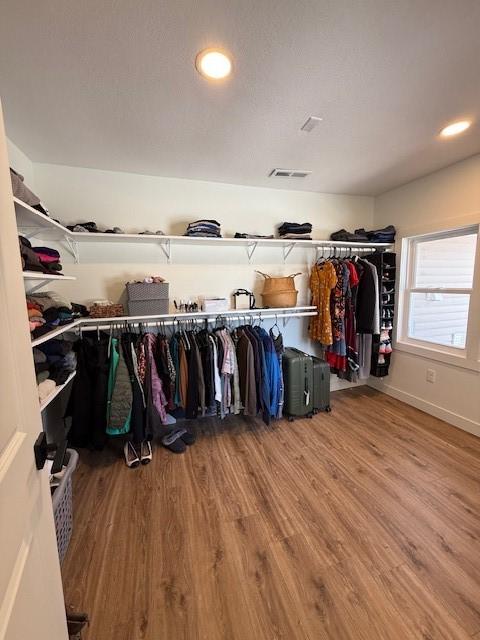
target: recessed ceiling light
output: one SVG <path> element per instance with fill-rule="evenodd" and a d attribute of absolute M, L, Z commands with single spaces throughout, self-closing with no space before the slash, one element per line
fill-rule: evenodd
<path fill-rule="evenodd" d="M 441 130 L 440 135 L 443 137 L 449 137 L 457 135 L 465 131 L 471 126 L 471 122 L 467 120 L 462 120 L 464 121 L 460 121 L 452 123 Z"/>
<path fill-rule="evenodd" d="M 215 49 L 207 49 L 202 51 L 197 55 L 195 63 L 198 72 L 205 77 L 216 80 L 219 80 L 225 78 L 230 75 L 232 68 L 232 63 L 230 58 L 222 51 Z"/>

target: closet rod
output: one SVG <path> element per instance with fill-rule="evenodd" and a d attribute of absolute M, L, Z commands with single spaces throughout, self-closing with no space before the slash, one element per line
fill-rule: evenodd
<path fill-rule="evenodd" d="M 225 319 L 229 321 L 244 320 L 249 317 L 255 320 L 292 318 L 293 317 L 309 317 L 317 315 L 317 312 L 312 311 L 308 312 L 271 314 L 257 316 L 251 313 L 247 314 L 239 314 L 235 316 L 225 316 L 220 313 L 215 317 L 194 317 L 175 319 L 164 321 L 160 320 L 150 321 L 132 321 L 117 319 L 116 320 L 97 318 L 97 324 L 85 325 L 81 325 L 81 331 L 92 331 L 108 329 L 113 325 L 121 325 L 126 323 L 131 326 L 170 326 L 184 322 L 194 322 L 197 324 L 206 322 L 210 324 L 216 322 L 220 319 Z"/>
<path fill-rule="evenodd" d="M 292 314 L 296 314 L 306 311 L 317 311 L 315 306 L 310 305 L 308 306 L 249 309 L 241 310 L 231 309 L 216 313 L 209 311 L 199 311 L 144 315 L 130 316 L 121 316 L 106 318 L 82 318 L 80 322 L 82 325 L 94 324 L 99 322 L 110 323 L 115 323 L 134 322 L 139 321 L 145 324 L 150 321 L 155 322 L 166 320 L 177 320 L 197 318 L 203 319 L 206 317 L 228 317 L 232 315 L 240 315 L 245 316 L 249 315 L 258 316 L 266 313 L 275 314 L 279 317 L 285 313 Z"/>

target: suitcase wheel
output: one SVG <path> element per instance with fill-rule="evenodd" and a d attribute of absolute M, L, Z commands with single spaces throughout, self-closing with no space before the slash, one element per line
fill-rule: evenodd
<path fill-rule="evenodd" d="M 288 420 L 289 422 L 293 422 L 294 421 L 294 417 L 292 416 L 288 416 Z"/>
<path fill-rule="evenodd" d="M 317 415 L 318 413 L 318 409 L 314 409 L 313 411 L 313 415 Z"/>
<path fill-rule="evenodd" d="M 327 405 L 325 409 L 325 410 L 327 413 L 331 412 L 331 408 L 330 405 Z"/>

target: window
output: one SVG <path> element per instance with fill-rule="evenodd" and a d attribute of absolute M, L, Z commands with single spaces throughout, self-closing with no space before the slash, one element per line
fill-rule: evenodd
<path fill-rule="evenodd" d="M 407 256 L 402 276 L 401 303 L 401 313 L 398 342 L 411 345 L 422 346 L 449 354 L 465 357 L 469 333 L 475 331 L 472 307 L 472 298 L 474 291 L 475 258 L 477 250 L 478 226 L 464 228 L 404 239 L 402 254 Z"/>

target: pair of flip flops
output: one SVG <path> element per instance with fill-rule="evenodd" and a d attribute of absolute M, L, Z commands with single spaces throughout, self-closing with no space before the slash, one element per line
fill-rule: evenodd
<path fill-rule="evenodd" d="M 193 445 L 196 439 L 195 435 L 184 428 L 177 428 L 162 438 L 162 443 L 166 448 L 175 453 L 184 453 L 188 445 Z"/>

